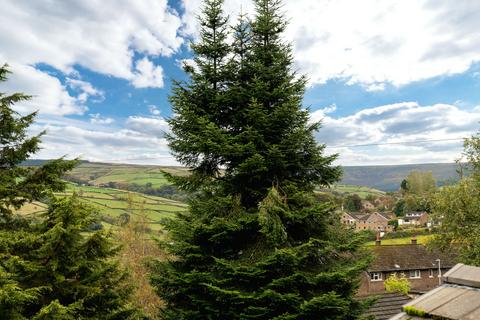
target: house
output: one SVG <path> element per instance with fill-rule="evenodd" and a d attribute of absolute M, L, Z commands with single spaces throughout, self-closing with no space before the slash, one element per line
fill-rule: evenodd
<path fill-rule="evenodd" d="M 463 320 L 471 320 L 480 319 L 480 267 L 469 266 L 462 264 L 458 264 L 442 276 L 443 284 L 427 293 L 408 303 L 403 308 L 403 312 L 392 317 L 391 320 L 407 320 L 438 319 Z"/>
<path fill-rule="evenodd" d="M 342 224 L 352 226 L 354 226 L 357 220 L 357 219 L 350 214 L 345 212 L 343 212 L 341 218 L 341 220 Z"/>
<path fill-rule="evenodd" d="M 409 225 L 422 226 L 426 226 L 429 220 L 429 215 L 425 212 L 409 212 L 411 213 L 407 213 L 404 217 L 398 219 L 398 224 L 401 225 Z"/>
<path fill-rule="evenodd" d="M 375 213 L 360 215 L 356 217 L 357 220 L 354 228 L 358 231 L 365 230 L 370 230 L 378 232 L 389 232 L 393 231 L 393 226 L 388 224 L 389 219 L 380 213 L 376 212 Z"/>
<path fill-rule="evenodd" d="M 405 245 L 381 245 L 381 241 L 377 239 L 377 245 L 371 248 L 375 257 L 373 262 L 366 273 L 362 276 L 358 295 L 363 296 L 381 293 L 385 292 L 384 281 L 392 274 L 396 274 L 409 280 L 412 291 L 419 292 L 425 292 L 434 288 L 439 285 L 439 276 L 447 271 L 455 265 L 455 255 L 443 253 L 436 251 L 430 251 L 423 245 L 416 244 L 416 240 L 412 238 L 412 243 Z"/>

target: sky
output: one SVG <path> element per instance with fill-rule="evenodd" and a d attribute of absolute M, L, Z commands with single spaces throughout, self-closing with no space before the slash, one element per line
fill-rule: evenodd
<path fill-rule="evenodd" d="M 461 157 L 463 139 L 480 130 L 480 0 L 284 0 L 283 11 L 289 22 L 284 38 L 292 44 L 295 70 L 309 79 L 303 107 L 310 109 L 312 121 L 322 121 L 322 127 L 316 135 L 318 142 L 327 144 L 326 153 L 339 153 L 338 165 L 378 165 L 449 162 Z M 32 101 L 14 106 L 22 114 L 38 110 L 39 115 L 31 130 L 32 135 L 46 129 L 41 151 L 34 157 L 44 159 L 64 156 L 94 161 L 166 165 L 178 164 L 169 152 L 164 135 L 169 130 L 166 120 L 173 115 L 168 99 L 172 80 L 186 80 L 180 65 L 193 56 L 188 45 L 198 37 L 197 15 L 201 7 L 201 0 L 0 0 L 0 63 L 8 62 L 13 72 L 8 82 L 0 83 L 0 92 L 23 92 L 33 95 Z M 253 4 L 246 0 L 225 0 L 225 10 L 233 23 L 240 11 L 253 15 Z"/>

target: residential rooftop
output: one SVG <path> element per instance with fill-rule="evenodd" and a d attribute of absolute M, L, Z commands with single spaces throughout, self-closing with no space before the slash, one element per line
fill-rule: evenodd
<path fill-rule="evenodd" d="M 450 253 L 446 254 L 436 250 L 432 250 L 421 244 L 395 245 L 380 245 L 382 244 L 371 247 L 376 258 L 369 268 L 369 272 L 385 271 L 416 270 L 421 270 L 438 268 L 438 259 L 440 259 L 441 268 L 452 268 L 455 264 L 455 256 Z"/>
<path fill-rule="evenodd" d="M 443 278 L 444 284 L 438 288 L 434 289 L 414 300 L 406 304 L 403 308 L 405 312 L 399 314 L 389 319 L 392 320 L 414 320 L 436 318 L 448 320 L 475 320 L 480 319 L 480 267 L 469 266 L 461 264 L 458 264 L 446 273 Z"/>
<path fill-rule="evenodd" d="M 409 296 L 399 293 L 385 293 L 377 295 L 372 295 L 378 299 L 368 310 L 364 315 L 372 317 L 376 320 L 386 320 L 402 311 L 402 306 L 412 300 Z"/>

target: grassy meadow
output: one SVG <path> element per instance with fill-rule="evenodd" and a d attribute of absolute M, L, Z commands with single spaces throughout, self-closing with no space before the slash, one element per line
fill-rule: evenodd
<path fill-rule="evenodd" d="M 364 200 L 367 196 L 372 195 L 377 197 L 385 195 L 385 192 L 380 190 L 364 186 L 350 185 L 341 184 L 337 184 L 330 187 L 331 188 L 321 189 L 322 192 L 332 192 L 340 194 L 344 196 L 351 194 L 356 194 Z"/>
<path fill-rule="evenodd" d="M 145 185 L 149 182 L 154 189 L 170 183 L 166 179 L 164 172 L 170 173 L 176 175 L 188 174 L 186 168 L 176 167 L 168 167 L 148 166 L 121 164 L 108 164 L 84 162 L 71 171 L 68 175 L 89 184 L 96 186 L 102 185 L 106 185 L 110 182 L 120 184 L 130 184 Z"/>
<path fill-rule="evenodd" d="M 178 212 L 186 210 L 186 205 L 180 202 L 164 198 L 116 189 L 94 187 L 92 186 L 80 186 L 69 183 L 65 192 L 56 194 L 57 197 L 72 196 L 75 192 L 82 201 L 96 209 L 103 216 L 108 218 L 103 220 L 105 226 L 112 225 L 105 221 L 113 221 L 124 213 L 129 213 L 132 219 L 145 217 L 149 228 L 153 231 L 157 231 L 161 229 L 160 222 L 163 218 L 172 217 Z M 24 205 L 18 212 L 22 214 L 29 215 L 39 214 L 47 209 L 47 205 L 39 202 L 35 202 Z"/>

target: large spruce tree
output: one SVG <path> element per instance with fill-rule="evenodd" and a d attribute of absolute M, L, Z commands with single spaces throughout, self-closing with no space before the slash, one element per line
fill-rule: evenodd
<path fill-rule="evenodd" d="M 337 156 L 324 156 L 324 146 L 316 143 L 313 133 L 320 128 L 318 123 L 310 123 L 308 110 L 301 108 L 306 79 L 293 73 L 291 47 L 281 38 L 286 26 L 279 0 L 255 0 L 256 14 L 251 22 L 242 17 L 233 30 L 233 47 L 227 47 L 227 21 L 222 13 L 220 0 L 206 0 L 200 21 L 201 29 L 199 42 L 192 46 L 197 66 L 185 68 L 191 81 L 176 83 L 171 100 L 175 116 L 170 122 L 173 131 L 169 141 L 173 152 L 180 162 L 192 168 L 190 177 L 172 178 L 179 186 L 193 191 L 189 211 L 165 223 L 169 238 L 164 245 L 172 255 L 172 260 L 153 265 L 152 282 L 166 305 L 162 317 L 169 319 L 357 319 L 366 306 L 353 298 L 358 284 L 358 277 L 368 262 L 368 256 L 359 250 L 360 238 L 341 228 L 332 204 L 315 202 L 314 186 L 335 183 L 342 172 L 331 164 Z"/>
<path fill-rule="evenodd" d="M 22 116 L 12 109 L 15 103 L 29 99 L 29 96 L 18 93 L 12 94 L 0 93 L 0 319 L 12 320 L 29 319 L 39 320 L 96 319 L 128 319 L 136 316 L 136 310 L 130 307 L 128 302 L 131 290 L 124 280 L 126 276 L 118 267 L 116 262 L 111 258 L 119 251 L 105 231 L 88 232 L 96 216 L 92 210 L 82 205 L 76 198 L 56 200 L 52 192 L 64 190 L 65 185 L 61 178 L 64 173 L 74 167 L 76 161 L 55 160 L 39 167 L 27 167 L 20 165 L 38 150 L 42 133 L 36 136 L 30 137 L 27 130 L 34 120 L 37 113 Z M 39 217 L 27 217 L 16 213 L 16 209 L 33 200 L 42 200 L 49 204 L 48 210 Z M 9 70 L 5 65 L 0 67 L 0 83 L 6 80 Z"/>

